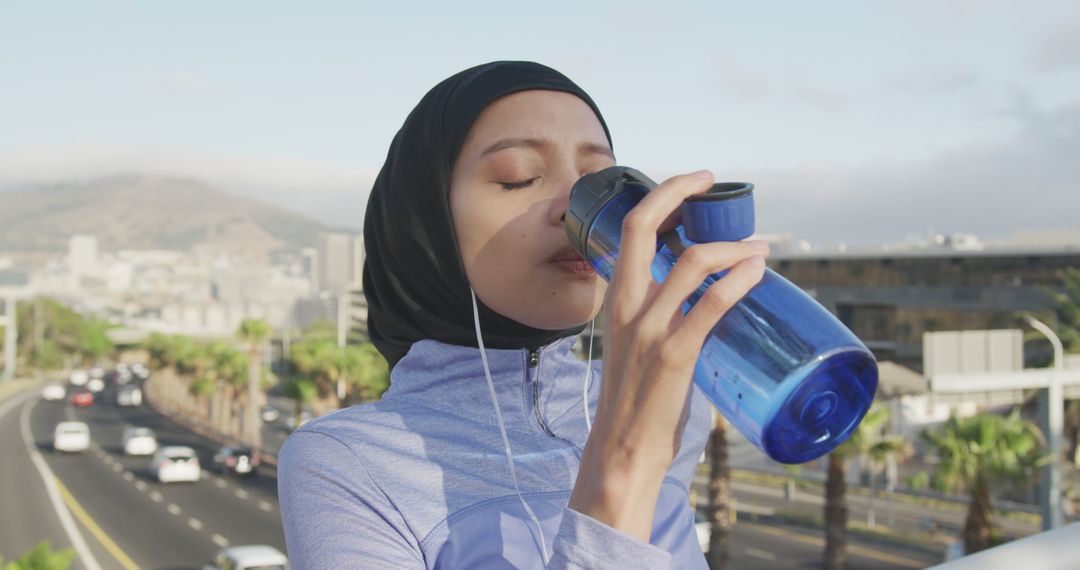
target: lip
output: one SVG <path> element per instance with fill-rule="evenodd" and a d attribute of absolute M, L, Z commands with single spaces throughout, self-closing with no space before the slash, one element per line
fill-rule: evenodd
<path fill-rule="evenodd" d="M 578 261 L 556 261 L 550 262 L 562 271 L 573 276 L 586 278 L 596 276 L 595 271 L 589 263 L 583 260 Z"/>
<path fill-rule="evenodd" d="M 571 246 L 568 245 L 561 248 L 547 260 L 550 262 L 554 262 L 558 263 L 565 262 L 585 262 L 584 258 Z"/>
<path fill-rule="evenodd" d="M 556 251 L 548 260 L 549 263 L 557 268 L 562 272 L 573 277 L 586 279 L 594 277 L 597 275 L 589 262 L 584 259 L 572 246 L 567 245 Z"/>

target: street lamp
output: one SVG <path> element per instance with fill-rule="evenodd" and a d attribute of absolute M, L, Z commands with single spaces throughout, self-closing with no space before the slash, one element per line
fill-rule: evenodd
<path fill-rule="evenodd" d="M 0 374 L 0 380 L 13 380 L 16 371 L 17 349 L 17 326 L 16 317 L 17 309 L 15 295 L 8 291 L 0 301 L 0 306 L 5 307 L 0 317 L 0 326 L 4 326 L 4 366 Z"/>
<path fill-rule="evenodd" d="M 1048 325 L 1029 315 L 1024 315 L 1023 318 L 1030 326 L 1047 337 L 1054 349 L 1054 370 L 1062 370 L 1064 367 L 1064 352 L 1063 345 L 1060 339 Z"/>
<path fill-rule="evenodd" d="M 1064 525 L 1062 506 L 1062 489 L 1061 458 L 1063 443 L 1063 389 L 1058 374 L 1064 367 L 1064 350 L 1060 339 L 1048 325 L 1029 315 L 1024 315 L 1023 319 L 1033 328 L 1048 338 L 1054 349 L 1054 370 L 1050 375 L 1049 384 L 1043 394 L 1040 418 L 1047 440 L 1052 461 L 1043 468 L 1040 495 L 1040 501 L 1042 509 L 1042 530 L 1050 530 Z"/>

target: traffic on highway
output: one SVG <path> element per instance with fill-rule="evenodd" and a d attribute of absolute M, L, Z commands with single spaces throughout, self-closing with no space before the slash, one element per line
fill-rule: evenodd
<path fill-rule="evenodd" d="M 312 417 L 306 410 L 297 415 L 287 399 L 272 396 L 261 412 L 263 448 L 255 449 L 195 432 L 198 427 L 159 412 L 144 388 L 149 371 L 134 367 L 124 374 L 114 370 L 74 371 L 68 378 L 51 380 L 0 402 L 0 452 L 11 461 L 0 462 L 0 494 L 4 499 L 0 552 L 26 552 L 44 537 L 56 548 L 71 548 L 77 553 L 72 568 L 262 569 L 277 570 L 288 568 L 278 502 L 273 454 L 293 429 Z M 747 523 L 740 519 L 768 512 L 777 490 L 737 483 L 739 522 L 734 528 L 734 562 L 741 568 L 798 568 L 802 561 L 818 557 L 821 541 L 793 527 Z M 939 559 L 933 549 L 921 552 L 880 545 L 854 546 L 852 556 L 860 568 L 922 568 Z M 708 547 L 709 526 L 699 517 L 698 530 L 703 549 Z M 704 480 L 695 485 L 704 494 Z"/>
<path fill-rule="evenodd" d="M 77 550 L 75 568 L 218 568 L 287 569 L 273 467 L 259 461 L 258 454 L 246 449 L 224 446 L 182 427 L 143 404 L 138 376 L 121 383 L 119 374 L 109 374 L 107 382 L 93 370 L 86 379 L 80 371 L 64 382 L 53 382 L 0 403 L 3 457 L 19 459 L 3 462 L 0 492 L 5 504 L 0 544 L 3 552 L 25 552 L 42 538 L 49 538 L 55 548 L 68 547 Z M 271 422 L 266 430 L 279 429 Z"/>

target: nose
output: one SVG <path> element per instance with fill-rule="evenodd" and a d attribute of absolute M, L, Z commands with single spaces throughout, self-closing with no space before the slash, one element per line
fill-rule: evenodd
<path fill-rule="evenodd" d="M 569 205 L 570 190 L 576 179 L 574 179 L 565 184 L 559 195 L 553 198 L 550 213 L 550 219 L 553 224 L 564 225 L 566 215 Z"/>

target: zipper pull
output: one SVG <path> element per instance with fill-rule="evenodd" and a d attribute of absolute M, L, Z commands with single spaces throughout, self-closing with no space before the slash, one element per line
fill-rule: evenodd
<path fill-rule="evenodd" d="M 536 368 L 538 364 L 538 355 L 537 351 L 530 351 L 528 364 L 529 368 Z"/>

